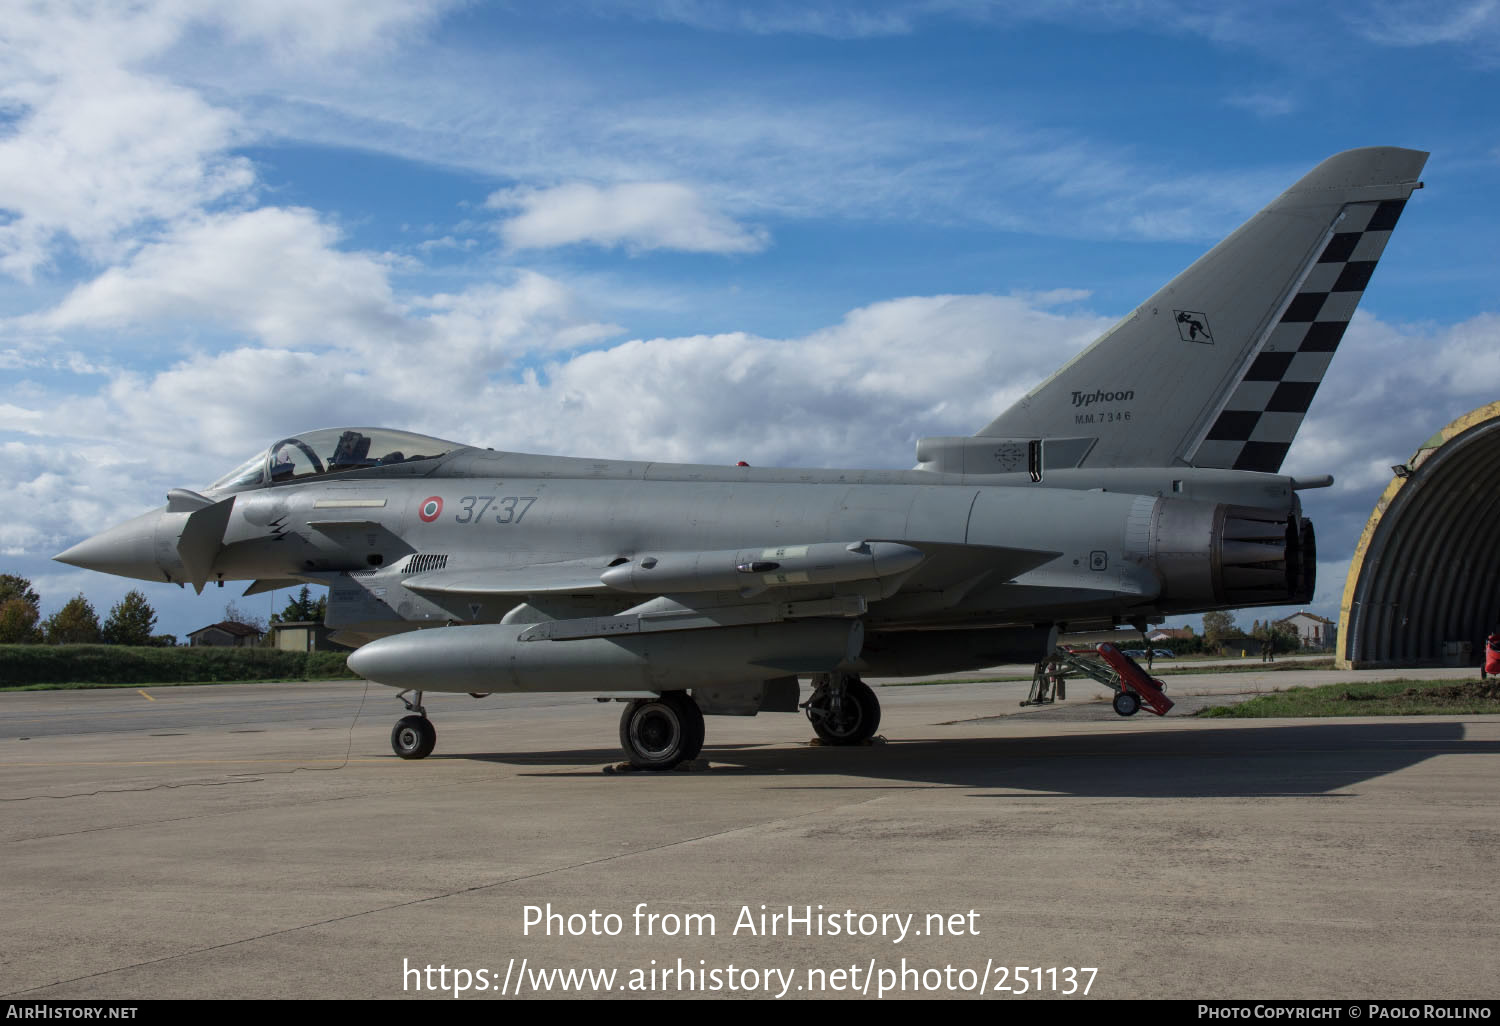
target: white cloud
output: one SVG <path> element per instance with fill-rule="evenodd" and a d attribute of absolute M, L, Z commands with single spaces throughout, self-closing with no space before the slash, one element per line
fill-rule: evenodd
<path fill-rule="evenodd" d="M 457 238 L 451 234 L 436 238 L 428 239 L 418 243 L 416 248 L 425 255 L 430 255 L 434 252 L 447 249 L 472 250 L 477 244 L 477 240 L 470 238 Z"/>
<path fill-rule="evenodd" d="M 769 0 L 752 6 L 719 0 L 574 0 L 573 5 L 594 11 L 676 23 L 703 30 L 761 35 L 778 34 L 809 35 L 840 39 L 876 38 L 909 34 L 937 21 L 956 21 L 985 25 L 1010 25 L 1031 22 L 1087 26 L 1092 31 L 1125 30 L 1141 26 L 1246 45 L 1270 34 L 1277 21 L 1284 22 L 1293 5 L 1285 0 L 1262 0 L 1258 3 L 1234 3 L 1227 0 L 955 0 L 795 0 Z"/>
<path fill-rule="evenodd" d="M 111 441 L 71 443 L 48 440 L 0 443 L 0 483 L 0 554 L 30 553 L 52 554 L 85 533 L 92 533 L 135 514 L 133 494 L 153 463 L 143 451 Z M 89 469 L 87 480 L 81 480 L 75 472 L 80 465 Z"/>
<path fill-rule="evenodd" d="M 197 0 L 184 7 L 206 22 L 218 25 L 235 40 L 267 45 L 285 59 L 321 58 L 336 54 L 367 54 L 371 49 L 382 50 L 411 41 L 416 31 L 465 0 L 316 0 L 256 0 L 252 3 L 227 4 L 214 0 Z"/>
<path fill-rule="evenodd" d="M 769 238 L 763 230 L 745 228 L 712 208 L 699 192 L 683 184 L 667 182 L 635 182 L 602 187 L 577 182 L 546 189 L 507 189 L 492 194 L 485 203 L 491 209 L 520 211 L 499 224 L 500 233 L 511 250 L 537 249 L 583 243 L 638 252 L 660 249 L 726 254 L 758 251 L 766 247 Z"/>
<path fill-rule="evenodd" d="M 235 40 L 267 47 L 285 60 L 325 62 L 329 55 L 378 49 L 377 44 L 430 18 L 447 5 L 416 0 L 272 0 L 231 6 L 206 0 L 161 0 L 139 3 L 106 0 L 101 3 L 7 4 L 0 34 L 0 106 L 15 122 L 0 142 L 0 271 L 28 282 L 69 243 L 93 264 L 109 263 L 129 255 L 141 240 L 215 205 L 248 200 L 257 180 L 249 162 L 227 151 L 251 137 L 238 115 L 149 69 L 175 47 L 215 30 Z"/>
<path fill-rule="evenodd" d="M 24 408 L 8 402 L 0 404 L 0 430 L 32 433 L 48 426 L 48 418 L 43 410 Z"/>
<path fill-rule="evenodd" d="M 123 373 L 89 396 L 44 393 L 8 403 L 0 429 L 28 430 L 45 414 L 58 440 L 16 443 L 18 457 L 0 468 L 0 515 L 22 525 L 39 522 L 34 507 L 15 503 L 25 484 L 56 468 L 87 466 L 90 472 L 69 474 L 66 487 L 79 497 L 96 495 L 98 472 L 126 466 L 107 493 L 121 515 L 150 504 L 169 487 L 202 485 L 276 436 L 337 423 L 382 423 L 499 448 L 567 454 L 793 465 L 910 466 L 917 434 L 967 433 L 987 422 L 1009 401 L 1108 326 L 1106 319 L 1084 313 L 1059 315 L 1021 298 L 997 296 L 911 297 L 852 310 L 840 323 L 800 338 L 768 339 L 742 333 L 626 341 L 601 349 L 556 356 L 532 371 L 518 370 L 509 358 L 522 351 L 556 353 L 614 330 L 583 315 L 568 290 L 542 275 L 522 274 L 508 287 L 490 286 L 415 302 L 411 323 L 421 342 L 372 348 L 346 336 L 317 351 L 247 345 L 218 354 L 198 353 L 158 373 Z M 82 517 L 62 522 L 61 533 L 97 528 Z M 84 461 L 61 453 L 68 445 L 89 452 Z"/>
<path fill-rule="evenodd" d="M 572 349 L 593 344 L 622 332 L 617 325 L 595 322 L 584 317 L 574 293 L 560 282 L 535 272 L 519 271 L 510 285 L 480 285 L 457 294 L 440 294 L 419 301 L 416 305 L 433 312 L 426 314 L 424 334 L 433 348 L 455 352 L 467 365 L 471 375 L 476 368 L 474 361 L 482 354 L 514 355 Z"/>
<path fill-rule="evenodd" d="M 1256 92 L 1231 94 L 1224 100 L 1227 104 L 1247 111 L 1263 119 L 1286 116 L 1297 111 L 1300 105 L 1297 99 L 1285 93 Z"/>
<path fill-rule="evenodd" d="M 0 140 L 0 205 L 11 217 L 0 225 L 0 270 L 28 281 L 37 269 L 48 262 L 60 237 L 69 238 L 92 261 L 109 261 L 128 253 L 140 228 L 186 216 L 208 204 L 244 193 L 254 182 L 248 162 L 223 154 L 237 131 L 233 115 L 211 108 L 190 91 L 105 67 L 91 74 L 56 81 L 45 97 L 28 106 L 13 133 Z"/>
<path fill-rule="evenodd" d="M 1452 326 L 1390 324 L 1364 312 L 1357 312 L 1282 469 L 1287 473 L 1303 476 L 1334 473 L 1333 508 L 1362 525 L 1376 497 L 1391 478 L 1390 466 L 1406 461 L 1429 436 L 1459 416 L 1495 398 L 1500 388 L 1500 316 L 1486 313 Z M 1325 502 L 1326 491 L 1306 495 L 1310 502 Z"/>
<path fill-rule="evenodd" d="M 1184 171 L 1180 161 L 1141 157 L 1139 142 L 1110 143 L 1081 138 L 1022 104 L 979 118 L 921 103 L 919 97 L 822 94 L 771 78 L 751 89 L 710 80 L 690 90 L 666 88 L 646 64 L 596 66 L 578 61 L 576 52 L 542 46 L 508 50 L 499 43 L 479 54 L 452 47 L 417 49 L 393 58 L 382 76 L 352 79 L 337 68 L 194 65 L 190 77 L 215 93 L 254 97 L 236 110 L 259 135 L 362 149 L 521 183 L 499 197 L 512 205 L 512 244 L 519 249 L 579 243 L 642 250 L 663 246 L 713 252 L 753 252 L 770 243 L 758 222 L 800 218 L 979 226 L 1064 237 L 1216 239 L 1308 168 L 1301 165 L 1208 173 Z M 693 191 L 658 213 L 635 188 L 671 184 Z M 560 167 L 575 184 L 557 186 Z"/>
<path fill-rule="evenodd" d="M 741 333 L 634 340 L 548 363 L 533 380 L 493 383 L 486 391 L 494 414 L 478 423 L 490 427 L 497 447 L 630 458 L 804 466 L 911 466 L 918 434 L 968 433 L 978 429 L 1032 383 L 1107 327 L 1106 319 L 1087 314 L 1057 315 L 1010 296 L 911 297 L 854 309 L 838 324 L 799 338 L 772 339 Z"/>
<path fill-rule="evenodd" d="M 915 21 L 931 6 L 906 0 L 896 3 L 812 3 L 805 0 L 770 0 L 753 5 L 714 0 L 584 0 L 581 6 L 604 13 L 618 13 L 641 19 L 654 19 L 687 25 L 697 29 L 721 32 L 743 32 L 757 35 L 788 34 L 822 36 L 844 40 L 907 34 L 913 30 Z"/>
<path fill-rule="evenodd" d="M 160 328 L 203 327 L 292 352 L 257 370 L 241 362 L 256 347 L 240 345 L 228 353 L 199 352 L 146 385 L 129 377 L 125 394 L 144 388 L 148 393 L 185 375 L 191 383 L 152 398 L 170 409 L 235 382 L 242 395 L 257 374 L 270 377 L 290 400 L 305 382 L 322 389 L 359 387 L 409 395 L 413 369 L 454 395 L 466 393 L 530 354 L 549 354 L 595 344 L 621 332 L 617 326 L 596 320 L 568 287 L 553 278 L 523 269 L 498 271 L 460 292 L 398 297 L 391 283 L 389 262 L 379 255 L 338 250 L 339 234 L 308 209 L 264 207 L 248 212 L 206 216 L 141 249 L 133 259 L 75 288 L 52 310 L 14 320 L 13 329 L 62 335 L 101 330 L 142 334 Z M 284 362 L 311 358 L 326 353 L 333 376 Z"/>
<path fill-rule="evenodd" d="M 1401 47 L 1492 42 L 1500 37 L 1500 4 L 1493 0 L 1386 0 L 1374 5 L 1370 12 L 1350 16 L 1351 21 L 1367 40 L 1383 45 Z"/>
<path fill-rule="evenodd" d="M 160 241 L 143 246 L 130 260 L 75 288 L 54 310 L 26 321 L 41 330 L 62 331 L 83 328 L 123 329 L 164 322 L 211 321 L 253 335 L 273 345 L 324 346 L 357 339 L 378 341 L 401 336 L 407 326 L 390 290 L 386 267 L 369 254 L 337 251 L 338 234 L 311 209 L 263 207 L 252 211 L 206 215 L 177 226 Z"/>
<path fill-rule="evenodd" d="M 608 339 L 620 329 L 594 320 L 570 290 L 556 280 L 523 269 L 457 292 L 396 300 L 380 263 L 365 255 L 336 252 L 309 212 L 267 209 L 230 218 L 189 238 L 147 250 L 128 268 L 110 270 L 31 322 L 60 333 L 96 327 L 141 330 L 189 321 L 255 339 L 221 352 L 195 351 L 160 372 L 116 371 L 100 390 L 72 396 L 38 386 L 0 407 L 0 431 L 47 434 L 88 446 L 160 453 L 154 477 L 134 482 L 134 493 L 155 496 L 167 487 L 202 485 L 276 436 L 337 423 L 383 423 L 467 439 L 489 422 L 494 381 L 515 382 L 528 355 L 561 353 Z"/>

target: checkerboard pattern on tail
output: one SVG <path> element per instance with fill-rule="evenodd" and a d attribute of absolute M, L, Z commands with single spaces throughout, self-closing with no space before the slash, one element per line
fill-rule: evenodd
<path fill-rule="evenodd" d="M 1164 467 L 1278 473 L 1409 197 L 1418 188 L 1427 153 L 1394 147 L 1368 147 L 1335 154 L 1322 162 L 977 433 L 976 437 L 1025 446 L 1046 439 L 1034 478 L 1045 478 L 1047 470 Z"/>
<path fill-rule="evenodd" d="M 1275 473 L 1280 467 L 1404 207 L 1405 199 L 1348 205 L 1325 246 L 1214 423 L 1193 459 L 1196 465 Z"/>

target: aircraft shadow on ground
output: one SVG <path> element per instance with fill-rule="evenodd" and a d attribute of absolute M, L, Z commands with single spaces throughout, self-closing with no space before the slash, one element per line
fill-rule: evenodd
<path fill-rule="evenodd" d="M 621 783 L 685 776 L 708 782 L 720 776 L 765 776 L 769 786 L 836 789 L 869 787 L 875 782 L 1019 790 L 1078 797 L 1311 797 L 1336 795 L 1345 789 L 1443 755 L 1500 754 L 1500 741 L 1466 740 L 1463 724 L 1394 720 L 1389 723 L 1322 723 L 1239 729 L 1209 728 L 1151 732 L 982 739 L 897 739 L 863 748 L 706 745 L 703 756 L 712 766 L 707 772 L 621 775 Z M 620 763 L 618 749 L 444 755 L 448 758 L 479 760 L 532 768 Z M 546 773 L 561 778 L 597 775 L 598 769 L 580 769 L 575 773 Z M 852 780 L 792 782 L 788 778 L 857 778 Z"/>

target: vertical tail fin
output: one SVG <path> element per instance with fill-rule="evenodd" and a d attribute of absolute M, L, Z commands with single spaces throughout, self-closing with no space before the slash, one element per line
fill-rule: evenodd
<path fill-rule="evenodd" d="M 1277 472 L 1409 195 L 1416 187 L 1428 153 L 1387 147 L 1352 150 L 1330 157 L 1165 286 L 1119 324 L 978 433 L 978 437 L 1093 439 L 1080 467 L 1170 466 L 1175 465 Z"/>

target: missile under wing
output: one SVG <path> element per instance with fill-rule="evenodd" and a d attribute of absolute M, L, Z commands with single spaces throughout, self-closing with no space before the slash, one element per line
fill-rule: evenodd
<path fill-rule="evenodd" d="M 828 744 L 863 743 L 879 726 L 879 702 L 861 677 L 916 675 L 1043 659 L 1053 650 L 1058 627 L 1150 622 L 1170 614 L 1309 601 L 1317 548 L 1297 492 L 1330 480 L 1289 478 L 1278 471 L 1425 162 L 1425 152 L 1372 147 L 1328 158 L 1042 384 L 971 437 L 922 438 L 914 470 L 779 469 L 615 461 L 500 452 L 382 428 L 333 428 L 284 437 L 206 489 L 173 489 L 165 506 L 75 545 L 57 559 L 110 573 L 194 585 L 249 579 L 249 593 L 301 582 L 329 587 L 328 624 L 357 649 L 349 664 L 367 678 L 397 688 L 409 712 L 391 734 L 396 754 L 415 759 L 432 752 L 436 733 L 422 706 L 423 692 L 569 691 L 625 697 L 619 737 L 633 764 L 659 770 L 695 757 L 704 740 L 704 716 L 804 711 Z M 801 703 L 800 678 L 812 678 L 812 697 Z"/>

